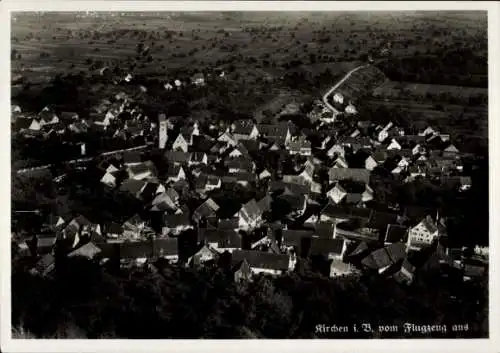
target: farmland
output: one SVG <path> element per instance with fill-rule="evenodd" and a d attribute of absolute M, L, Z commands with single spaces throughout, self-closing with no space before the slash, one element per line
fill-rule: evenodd
<path fill-rule="evenodd" d="M 473 97 L 487 96 L 488 90 L 483 88 L 429 84 L 423 84 L 407 82 L 396 82 L 387 80 L 386 82 L 376 88 L 373 93 L 373 97 L 395 99 L 399 99 L 404 97 L 408 98 L 421 99 L 426 97 L 431 98 L 439 97 L 444 95 L 448 95 L 459 100 L 465 100 L 467 101 Z"/>

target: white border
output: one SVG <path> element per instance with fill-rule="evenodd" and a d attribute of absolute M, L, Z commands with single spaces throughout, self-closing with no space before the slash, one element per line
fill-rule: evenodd
<path fill-rule="evenodd" d="M 198 350 L 219 352 L 254 351 L 270 352 L 283 351 L 289 352 L 318 351 L 352 351 L 387 352 L 393 350 L 397 352 L 423 351 L 432 352 L 500 352 L 499 339 L 500 321 L 498 275 L 498 239 L 491 235 L 499 233 L 500 227 L 497 215 L 496 201 L 500 198 L 496 160 L 500 154 L 498 137 L 500 137 L 499 124 L 493 117 L 499 118 L 500 114 L 498 99 L 500 95 L 499 77 L 500 47 L 499 43 L 500 25 L 500 4 L 496 2 L 453 2 L 425 1 L 397 2 L 365 1 L 360 2 L 304 1 L 236 1 L 232 2 L 218 1 L 74 1 L 41 1 L 3 0 L 0 4 L 1 41 L 0 46 L 5 54 L 0 57 L 0 64 L 2 69 L 0 98 L 2 103 L 3 117 L 1 121 L 0 140 L 5 146 L 0 155 L 3 168 L 1 168 L 3 186 L 1 190 L 2 212 L 0 227 L 5 234 L 1 237 L 2 244 L 0 253 L 1 267 L 1 300 L 0 315 L 1 352 L 99 352 L 103 351 L 144 352 L 162 352 L 169 348 L 179 352 L 185 352 Z M 307 11 L 357 11 L 468 10 L 488 10 L 489 51 L 489 140 L 490 178 L 490 197 L 489 201 L 490 225 L 490 338 L 481 340 L 402 340 L 300 340 L 248 340 L 244 342 L 233 340 L 216 341 L 212 340 L 11 340 L 10 302 L 11 298 L 10 283 L 10 175 L 10 64 L 10 11 L 87 11 L 97 11 Z"/>

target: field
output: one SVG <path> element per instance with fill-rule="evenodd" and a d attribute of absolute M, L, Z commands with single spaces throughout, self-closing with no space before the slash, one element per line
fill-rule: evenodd
<path fill-rule="evenodd" d="M 456 86 L 442 85 L 423 84 L 403 82 L 396 82 L 388 80 L 373 91 L 373 96 L 380 98 L 399 99 L 404 97 L 409 98 L 413 98 L 438 97 L 444 95 L 450 95 L 457 99 L 467 100 L 472 97 L 476 97 L 482 95 L 487 96 L 489 90 L 481 88 Z"/>
<path fill-rule="evenodd" d="M 13 73 L 21 73 L 29 79 L 41 80 L 57 73 L 77 72 L 89 69 L 89 61 L 98 62 L 99 66 L 115 64 L 130 65 L 135 61 L 137 44 L 141 42 L 150 47 L 151 61 L 139 65 L 134 69 L 142 73 L 164 75 L 174 69 L 188 67 L 192 69 L 231 64 L 238 68 L 263 66 L 263 60 L 269 60 L 269 72 L 292 60 L 300 61 L 305 64 L 328 63 L 335 61 L 350 61 L 388 41 L 393 41 L 393 50 L 404 55 L 427 48 L 432 51 L 435 45 L 447 40 L 449 31 L 458 24 L 468 27 L 466 33 L 456 33 L 456 35 L 478 36 L 485 29 L 473 19 L 485 15 L 480 13 L 466 17 L 458 14 L 406 13 L 351 13 L 347 12 L 325 13 L 282 13 L 278 12 L 226 13 L 187 13 L 74 13 L 14 13 L 12 17 L 12 48 L 21 56 L 12 61 Z M 437 32 L 430 36 L 429 31 Z"/>

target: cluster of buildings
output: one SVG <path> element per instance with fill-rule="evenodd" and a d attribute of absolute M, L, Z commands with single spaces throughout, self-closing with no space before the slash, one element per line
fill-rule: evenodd
<path fill-rule="evenodd" d="M 55 268 L 56 250 L 69 257 L 82 256 L 105 263 L 112 262 L 125 266 L 150 264 L 160 258 L 187 266 L 215 265 L 227 256 L 236 281 L 247 280 L 259 273 L 277 275 L 301 269 L 319 261 L 329 276 L 334 277 L 364 271 L 372 271 L 411 284 L 418 269 L 429 264 L 455 267 L 467 279 L 480 275 L 486 271 L 487 248 L 476 247 L 474 262 L 464 256 L 464 249 L 453 249 L 442 245 L 447 233 L 446 221 L 435 209 L 413 214 L 407 206 L 391 205 L 383 212 L 372 207 L 377 197 L 370 178 L 376 168 L 382 168 L 407 184 L 418 178 L 432 178 L 456 186 L 456 192 L 463 192 L 472 186 L 470 176 L 464 175 L 460 152 L 452 143 L 449 136 L 429 127 L 415 135 L 409 135 L 401 128 L 390 122 L 383 126 L 366 121 L 356 122 L 350 131 L 340 131 L 331 125 L 319 127 L 314 111 L 310 113 L 311 129 L 301 129 L 291 122 L 264 124 L 248 119 L 215 125 L 161 114 L 154 120 L 143 116 L 126 95 L 117 95 L 113 103 L 105 104 L 90 125 L 115 131 L 117 136 L 124 131 L 147 131 L 155 134 L 156 148 L 162 155 L 162 161 L 148 160 L 149 153 L 134 151 L 107 158 L 97 167 L 104 192 L 115 192 L 127 194 L 143 203 L 144 211 L 122 222 L 101 224 L 78 214 L 68 219 L 61 215 L 50 215 L 40 233 L 16 239 L 18 251 L 38 259 L 32 271 L 47 275 Z M 55 125 L 67 129 L 80 129 L 85 123 L 75 115 L 64 118 L 46 109 L 35 117 L 17 117 L 15 125 L 22 119 L 27 131 L 57 132 Z M 236 190 L 246 190 L 250 196 L 236 207 L 219 196 L 225 192 L 227 200 Z M 414 254 L 426 252 L 425 260 L 414 261 Z M 194 235 L 195 241 L 185 246 L 182 238 Z M 318 103 L 313 110 L 327 116 Z M 120 120 L 124 113 L 129 118 Z"/>

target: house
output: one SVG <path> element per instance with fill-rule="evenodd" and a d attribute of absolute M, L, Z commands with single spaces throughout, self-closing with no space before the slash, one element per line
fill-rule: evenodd
<path fill-rule="evenodd" d="M 222 142 L 226 144 L 228 146 L 236 146 L 238 142 L 237 138 L 235 138 L 232 134 L 227 131 L 226 131 L 220 135 L 217 139 L 218 142 Z"/>
<path fill-rule="evenodd" d="M 431 126 L 428 126 L 425 130 L 421 131 L 418 135 L 420 136 L 424 136 L 435 135 L 439 133 L 438 131 L 433 129 Z"/>
<path fill-rule="evenodd" d="M 172 163 L 177 164 L 187 164 L 190 159 L 191 155 L 191 153 L 182 151 L 166 151 L 164 155 L 167 160 Z"/>
<path fill-rule="evenodd" d="M 247 187 L 252 183 L 256 181 L 256 176 L 254 173 L 248 172 L 236 172 L 238 173 L 228 174 L 222 176 L 222 183 L 229 184 L 238 184 L 244 187 Z"/>
<path fill-rule="evenodd" d="M 423 247 L 432 244 L 434 240 L 438 237 L 438 228 L 430 216 L 428 216 L 423 219 L 416 225 L 409 229 L 407 245 L 410 250 L 418 250 Z"/>
<path fill-rule="evenodd" d="M 458 155 L 459 154 L 459 150 L 452 144 L 449 144 L 443 151 L 443 156 L 448 157 L 453 157 Z"/>
<path fill-rule="evenodd" d="M 122 183 L 119 188 L 119 191 L 127 193 L 137 198 L 139 198 L 140 193 L 147 184 L 147 182 L 143 180 L 131 179 L 129 178 L 122 182 Z"/>
<path fill-rule="evenodd" d="M 250 157 L 249 153 L 246 147 L 242 144 L 238 144 L 238 145 L 234 147 L 232 151 L 229 153 L 229 157 L 233 158 L 242 157 L 246 157 L 246 158 Z"/>
<path fill-rule="evenodd" d="M 308 254 L 310 257 L 319 256 L 326 258 L 329 260 L 342 260 L 346 251 L 347 246 L 347 242 L 342 238 L 336 238 L 330 239 L 326 238 L 312 237 L 311 240 L 310 246 Z"/>
<path fill-rule="evenodd" d="M 393 125 L 392 121 L 391 123 L 390 121 L 386 126 L 379 131 L 378 130 L 377 136 L 377 140 L 380 142 L 382 142 L 386 140 L 389 136 L 389 131 Z"/>
<path fill-rule="evenodd" d="M 303 135 L 302 137 L 295 139 L 293 139 L 286 144 L 286 148 L 289 152 L 291 155 L 295 155 L 310 156 L 312 152 L 311 149 L 311 142 L 307 140 Z"/>
<path fill-rule="evenodd" d="M 235 140 L 237 141 L 244 140 L 256 140 L 259 135 L 259 130 L 255 124 L 252 120 L 247 119 L 245 120 L 238 120 L 234 122 L 231 126 L 231 131 Z"/>
<path fill-rule="evenodd" d="M 242 208 L 236 213 L 234 217 L 238 217 L 239 221 L 239 228 L 247 230 L 253 229 L 260 226 L 263 221 L 262 217 L 263 213 L 255 199 L 252 199 L 242 206 Z"/>
<path fill-rule="evenodd" d="M 206 153 L 202 152 L 192 152 L 190 158 L 188 162 L 188 165 L 191 166 L 203 164 L 206 165 L 208 164 L 208 157 Z"/>
<path fill-rule="evenodd" d="M 255 171 L 255 163 L 251 159 L 243 157 L 238 157 L 240 158 L 234 158 L 226 159 L 224 163 L 227 168 L 228 168 L 228 172 L 231 174 L 245 172 L 250 173 L 254 173 Z"/>
<path fill-rule="evenodd" d="M 177 236 L 185 231 L 190 229 L 194 229 L 190 221 L 188 213 L 181 213 L 179 214 L 164 214 L 163 218 L 164 224 L 162 228 L 162 235 L 166 235 Z"/>
<path fill-rule="evenodd" d="M 332 188 L 327 192 L 327 196 L 333 203 L 338 204 L 344 199 L 347 194 L 347 191 L 342 187 L 340 183 L 336 183 L 333 188 Z"/>
<path fill-rule="evenodd" d="M 74 257 L 82 257 L 86 258 L 90 260 L 96 257 L 101 251 L 102 250 L 98 247 L 92 242 L 88 242 L 72 251 L 67 255 L 69 258 Z"/>
<path fill-rule="evenodd" d="M 400 150 L 402 148 L 401 146 L 396 139 L 393 138 L 389 144 L 387 145 L 386 149 L 389 150 Z"/>
<path fill-rule="evenodd" d="M 382 273 L 389 269 L 393 265 L 402 260 L 406 257 L 406 247 L 404 243 L 398 242 L 389 245 L 383 248 L 377 249 L 372 252 L 361 261 L 361 263 L 366 269 L 376 270 L 380 273 Z"/>
<path fill-rule="evenodd" d="M 43 256 L 42 256 L 40 260 L 37 262 L 35 266 L 31 271 L 34 274 L 38 274 L 44 277 L 45 277 L 51 274 L 51 272 L 55 270 L 55 257 L 51 254 L 47 254 Z"/>
<path fill-rule="evenodd" d="M 338 92 L 336 92 L 333 97 L 333 101 L 334 103 L 342 105 L 344 102 L 344 98 L 342 94 Z"/>
<path fill-rule="evenodd" d="M 396 271 L 390 276 L 393 278 L 398 282 L 402 284 L 406 284 L 409 285 L 413 282 L 415 275 L 416 267 L 411 264 L 406 257 L 402 262 L 398 265 Z"/>
<path fill-rule="evenodd" d="M 371 171 L 377 167 L 378 165 L 377 161 L 376 161 L 371 155 L 367 157 L 364 163 L 365 165 L 365 169 Z M 346 168 L 345 166 L 344 168 Z"/>
<path fill-rule="evenodd" d="M 290 142 L 291 138 L 291 134 L 290 129 L 288 123 L 282 123 L 278 124 L 263 124 L 259 125 L 258 129 L 260 133 L 260 135 L 272 142 L 281 145 L 286 145 Z"/>
<path fill-rule="evenodd" d="M 349 168 L 348 164 L 346 160 L 343 156 L 339 155 L 334 159 L 334 163 L 332 167 L 333 168 Z"/>
<path fill-rule="evenodd" d="M 157 238 L 152 240 L 152 257 L 156 259 L 165 259 L 172 263 L 178 262 L 179 254 L 179 250 L 178 252 L 179 247 L 177 238 Z"/>
<path fill-rule="evenodd" d="M 200 228 L 198 231 L 198 242 L 208 246 L 213 249 L 220 253 L 222 253 L 226 251 L 231 252 L 241 249 L 243 241 L 242 236 L 240 233 L 233 229 L 222 229 L 216 228 L 208 229 Z"/>
<path fill-rule="evenodd" d="M 188 152 L 188 150 L 190 143 L 189 143 L 191 139 L 190 138 L 186 138 L 181 132 L 174 141 L 172 146 L 172 150 L 175 151 L 179 151 Z"/>
<path fill-rule="evenodd" d="M 276 254 L 268 252 L 264 252 L 248 250 L 237 250 L 232 253 L 232 264 L 238 266 L 238 270 L 242 270 L 240 266 L 243 261 L 246 261 L 251 271 L 251 275 L 261 274 L 280 275 L 291 269 L 290 255 L 280 254 Z M 240 275 L 239 278 L 244 277 Z"/>
<path fill-rule="evenodd" d="M 282 230 L 281 243 L 281 247 L 286 249 L 295 248 L 298 254 L 302 254 L 302 247 L 304 239 L 311 239 L 314 235 L 314 230 L 287 230 Z"/>
<path fill-rule="evenodd" d="M 288 205 L 287 210 L 288 208 L 288 217 L 293 218 L 297 218 L 303 215 L 306 210 L 309 198 L 308 194 L 297 193 L 293 192 L 286 192 L 277 198 L 280 202 L 284 202 Z M 292 189 L 291 185 L 286 189 Z"/>
<path fill-rule="evenodd" d="M 388 224 L 387 226 L 385 235 L 384 240 L 384 245 L 388 245 L 394 243 L 400 242 L 405 243 L 407 242 L 408 232 L 408 227 L 397 224 Z"/>
<path fill-rule="evenodd" d="M 130 239 L 135 239 L 135 240 L 139 239 L 142 233 L 145 229 L 146 224 L 144 220 L 142 220 L 140 216 L 136 214 L 132 217 L 123 223 L 122 228 L 123 226 L 123 237 Z"/>
<path fill-rule="evenodd" d="M 112 188 L 116 187 L 116 172 L 106 172 L 101 179 L 100 182 L 107 186 L 111 187 Z"/>
<path fill-rule="evenodd" d="M 237 283 L 241 283 L 246 282 L 251 280 L 252 276 L 252 270 L 247 260 L 244 258 L 241 262 L 237 263 L 235 267 L 234 268 L 234 281 Z"/>
<path fill-rule="evenodd" d="M 261 172 L 260 172 L 258 176 L 259 180 L 264 180 L 268 179 L 272 177 L 271 173 L 266 169 L 265 169 Z"/>
<path fill-rule="evenodd" d="M 204 86 L 205 84 L 205 77 L 203 73 L 196 73 L 191 79 L 192 84 L 193 84 L 197 86 Z"/>
<path fill-rule="evenodd" d="M 210 198 L 209 198 L 203 202 L 193 213 L 192 217 L 195 222 L 199 224 L 202 220 L 212 218 L 216 216 L 217 212 L 220 208 L 215 201 L 214 201 Z"/>
<path fill-rule="evenodd" d="M 335 181 L 349 180 L 361 182 L 368 184 L 370 180 L 370 171 L 366 169 L 358 168 L 330 168 L 328 173 L 329 175 L 329 179 L 330 183 L 337 182 Z"/>
<path fill-rule="evenodd" d="M 354 105 L 350 104 L 348 105 L 347 105 L 345 109 L 345 113 L 351 115 L 356 114 L 357 112 L 356 107 L 355 109 Z"/>
<path fill-rule="evenodd" d="M 121 265 L 126 267 L 133 266 L 139 266 L 144 265 L 147 261 L 153 257 L 153 247 L 151 241 L 147 240 L 146 241 L 142 241 L 124 242 L 119 244 L 119 256 Z"/>
<path fill-rule="evenodd" d="M 142 180 L 147 179 L 153 177 L 156 173 L 154 165 L 151 161 L 147 161 L 139 164 L 129 165 L 127 169 L 129 179 Z"/>
<path fill-rule="evenodd" d="M 123 155 L 123 161 L 124 165 L 128 167 L 129 166 L 138 165 L 142 163 L 142 160 L 141 153 L 137 151 L 125 151 Z"/>
<path fill-rule="evenodd" d="M 220 254 L 209 246 L 205 245 L 203 245 L 197 252 L 190 257 L 188 259 L 187 264 L 191 266 L 198 266 L 216 261 L 219 258 Z"/>
<path fill-rule="evenodd" d="M 34 246 L 36 250 L 36 254 L 40 255 L 43 254 L 52 253 L 53 250 L 57 240 L 56 234 L 50 233 L 48 234 L 40 234 L 34 237 Z"/>
<path fill-rule="evenodd" d="M 330 268 L 329 277 L 333 278 L 338 277 L 345 276 L 351 274 L 355 271 L 355 269 L 351 264 L 347 263 L 340 259 L 332 259 L 330 264 Z"/>
<path fill-rule="evenodd" d="M 167 210 L 176 211 L 178 208 L 178 194 L 176 198 L 168 193 L 171 189 L 176 195 L 177 193 L 173 188 L 169 188 L 163 192 L 156 195 L 151 202 L 151 211 L 169 211 Z"/>
<path fill-rule="evenodd" d="M 168 168 L 167 175 L 167 182 L 177 182 L 181 180 L 186 180 L 186 174 L 183 167 L 180 165 L 173 165 Z"/>
<path fill-rule="evenodd" d="M 123 233 L 123 226 L 120 224 L 112 222 L 112 223 L 105 224 L 103 227 L 103 232 L 108 239 L 106 240 L 109 242 L 113 240 L 118 240 L 122 237 Z"/>

